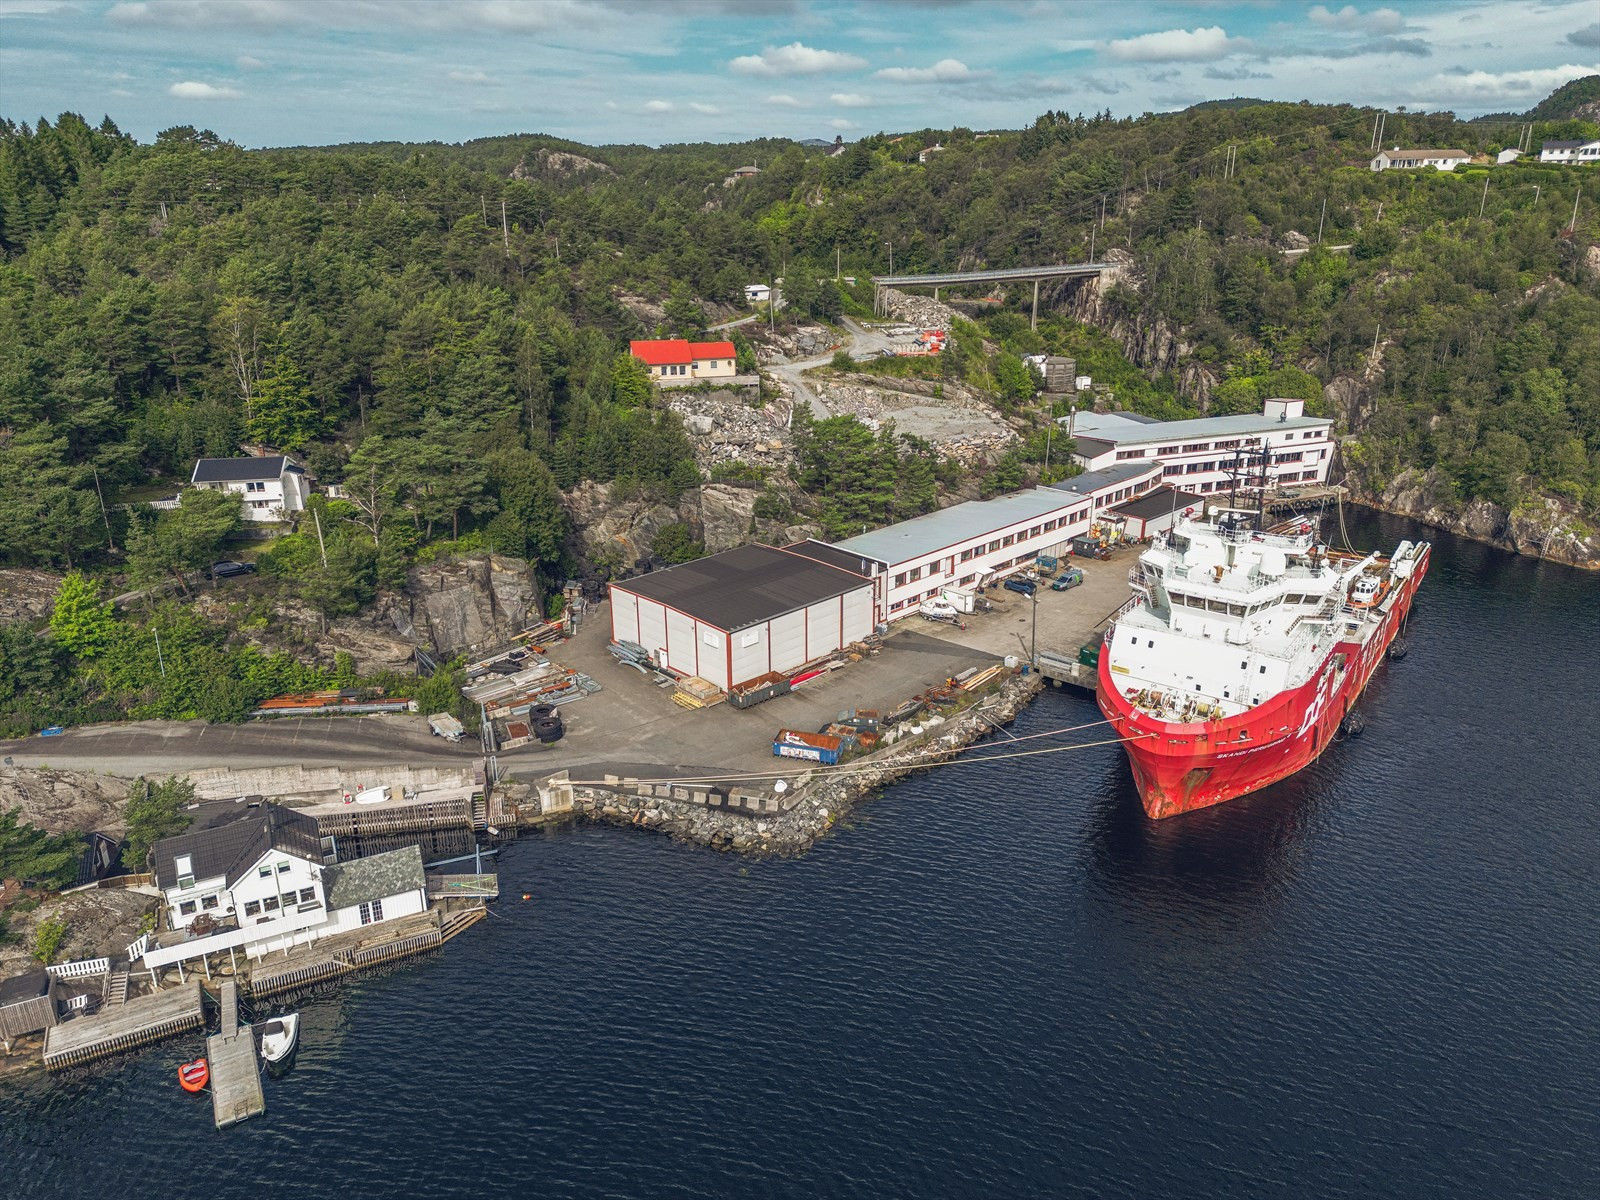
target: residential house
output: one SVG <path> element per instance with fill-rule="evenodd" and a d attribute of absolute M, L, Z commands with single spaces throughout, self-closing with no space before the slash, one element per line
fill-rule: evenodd
<path fill-rule="evenodd" d="M 1332 458 L 1331 419 L 1304 416 L 1303 399 L 1268 399 L 1261 413 L 1161 422 L 1133 412 L 1081 412 L 1057 421 L 1069 430 L 1075 442 L 1074 459 L 1088 471 L 1120 465 L 1160 465 L 1162 481 L 1201 495 L 1228 491 L 1234 486 L 1239 456 L 1245 452 L 1266 454 L 1268 461 L 1251 475 L 1264 475 L 1271 485 L 1300 485 L 1325 482 Z"/>
<path fill-rule="evenodd" d="M 197 461 L 190 480 L 192 486 L 236 493 L 241 497 L 244 518 L 249 521 L 276 522 L 304 509 L 310 493 L 310 486 L 303 468 L 284 455 L 229 458 L 202 458 Z"/>
<path fill-rule="evenodd" d="M 757 304 L 769 302 L 771 295 L 771 288 L 766 283 L 755 283 L 744 286 L 744 293 L 747 304 Z"/>
<path fill-rule="evenodd" d="M 1569 140 L 1565 141 L 1543 141 L 1538 161 L 1545 163 L 1592 163 L 1600 161 L 1600 140 L 1581 141 Z"/>
<path fill-rule="evenodd" d="M 943 152 L 946 149 L 939 142 L 933 145 L 925 148 L 919 152 L 918 157 L 919 164 L 925 164 L 934 154 Z"/>
<path fill-rule="evenodd" d="M 826 156 L 831 158 L 841 156 L 848 148 L 843 140 L 842 135 L 836 135 L 834 143 L 826 149 Z"/>
<path fill-rule="evenodd" d="M 1500 150 L 1496 157 L 1496 161 L 1497 165 L 1506 165 L 1515 162 L 1523 153 L 1520 149 L 1512 148 Z"/>
<path fill-rule="evenodd" d="M 426 888 L 420 849 L 415 845 L 343 864 L 332 863 L 332 848 L 321 839 L 315 819 L 302 811 L 270 803 L 250 806 L 245 815 L 156 843 L 151 852 L 152 874 L 163 896 L 163 931 L 143 938 L 128 948 L 132 963 L 151 972 L 212 954 L 241 950 L 254 957 L 316 941 L 324 936 L 427 911 Z"/>
<path fill-rule="evenodd" d="M 631 341 L 630 352 L 646 365 L 652 379 L 663 387 L 684 386 L 702 382 L 733 379 L 737 373 L 736 365 L 737 351 L 732 341 L 693 343 L 681 339 Z"/>
<path fill-rule="evenodd" d="M 1382 151 L 1370 160 L 1370 169 L 1375 172 L 1390 169 L 1419 169 L 1430 167 L 1443 171 L 1453 171 L 1457 166 L 1470 161 L 1471 155 L 1459 149 L 1402 149 L 1398 146 L 1386 151 Z"/>
<path fill-rule="evenodd" d="M 59 1022 L 57 981 L 46 969 L 40 968 L 22 975 L 0 981 L 0 1043 L 9 1054 L 13 1044 L 21 1036 L 45 1031 Z"/>

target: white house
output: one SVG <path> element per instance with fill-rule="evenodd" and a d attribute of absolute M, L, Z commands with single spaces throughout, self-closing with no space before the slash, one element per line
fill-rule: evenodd
<path fill-rule="evenodd" d="M 1543 141 L 1538 161 L 1548 163 L 1589 163 L 1600 162 L 1600 140 L 1582 141 L 1572 140 L 1568 141 Z"/>
<path fill-rule="evenodd" d="M 264 522 L 282 521 L 289 514 L 303 510 L 310 493 L 309 483 L 302 468 L 285 455 L 220 458 L 202 458 L 197 461 L 190 480 L 192 486 L 235 493 L 240 496 L 245 520 Z"/>
<path fill-rule="evenodd" d="M 1430 167 L 1443 171 L 1453 171 L 1457 166 L 1470 161 L 1471 155 L 1459 149 L 1402 149 L 1397 146 L 1390 150 L 1381 152 L 1370 160 L 1370 169 L 1375 172 L 1390 169 L 1418 169 Z"/>
<path fill-rule="evenodd" d="M 1079 413 L 1058 422 L 1070 428 L 1075 444 L 1074 459 L 1088 470 L 1129 463 L 1161 465 L 1162 481 L 1195 493 L 1228 492 L 1242 471 L 1241 454 L 1265 454 L 1266 462 L 1251 466 L 1250 477 L 1265 476 L 1270 486 L 1325 483 L 1332 456 L 1331 419 L 1304 416 L 1303 399 L 1268 399 L 1261 413 L 1161 422 L 1131 412 Z"/>
<path fill-rule="evenodd" d="M 163 896 L 163 929 L 128 948 L 134 964 L 153 972 L 167 966 L 237 949 L 256 957 L 356 927 L 425 911 L 427 904 L 420 850 L 414 846 L 344 864 L 332 864 L 333 853 L 320 837 L 314 817 L 273 803 L 247 809 L 246 815 L 156 843 L 151 852 L 152 875 Z"/>
<path fill-rule="evenodd" d="M 925 164 L 935 154 L 944 152 L 945 148 L 939 143 L 934 144 L 919 151 L 918 158 L 919 164 Z"/>
<path fill-rule="evenodd" d="M 747 303 L 754 304 L 765 303 L 770 300 L 771 290 L 768 284 L 760 283 L 755 283 L 744 286 L 744 293 Z"/>
<path fill-rule="evenodd" d="M 1523 153 L 1520 149 L 1512 148 L 1508 148 L 1499 151 L 1496 157 L 1496 161 L 1497 165 L 1505 165 L 1516 161 Z"/>

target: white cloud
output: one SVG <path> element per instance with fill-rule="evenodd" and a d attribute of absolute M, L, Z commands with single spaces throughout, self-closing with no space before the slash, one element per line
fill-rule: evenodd
<path fill-rule="evenodd" d="M 669 113 L 675 111 L 675 105 L 671 102 L 654 98 L 643 105 L 643 111 L 648 113 L 659 114 Z"/>
<path fill-rule="evenodd" d="M 830 100 L 836 105 L 847 108 L 859 108 L 869 106 L 872 102 L 868 96 L 857 93 L 848 93 L 838 92 L 831 95 Z"/>
<path fill-rule="evenodd" d="M 1352 5 L 1347 5 L 1337 11 L 1330 11 L 1325 5 L 1317 4 L 1309 10 L 1308 17 L 1311 22 L 1324 28 L 1345 31 L 1355 31 L 1372 34 L 1393 34 L 1406 28 L 1405 20 L 1399 12 L 1390 8 L 1381 8 L 1362 13 Z"/>
<path fill-rule="evenodd" d="M 265 62 L 253 56 L 247 55 L 241 55 L 236 58 L 235 62 L 238 67 L 245 70 L 261 70 L 266 69 L 267 65 Z"/>
<path fill-rule="evenodd" d="M 65 6 L 67 0 L 0 0 L 0 17 L 42 15 L 56 10 Z"/>
<path fill-rule="evenodd" d="M 1112 57 L 1124 61 L 1154 62 L 1177 61 L 1199 62 L 1220 59 L 1244 47 L 1243 39 L 1230 39 L 1219 25 L 1191 30 L 1177 29 L 1109 41 L 1106 48 Z"/>
<path fill-rule="evenodd" d="M 842 118 L 833 118 L 828 121 L 828 126 L 834 129 L 842 131 L 851 130 L 856 128 L 856 123 Z"/>
<path fill-rule="evenodd" d="M 448 73 L 447 77 L 451 82 L 476 86 L 490 85 L 496 82 L 492 77 L 482 70 L 453 70 Z"/>
<path fill-rule="evenodd" d="M 235 99 L 241 96 L 240 92 L 232 88 L 214 86 L 203 82 L 193 81 L 183 81 L 172 85 L 168 90 L 169 94 L 177 98 L 196 100 Z"/>
<path fill-rule="evenodd" d="M 813 74 L 864 67 L 866 62 L 857 56 L 845 53 L 808 47 L 797 41 L 786 46 L 765 48 L 760 55 L 739 56 L 729 61 L 730 70 L 739 74 L 769 77 Z"/>
<path fill-rule="evenodd" d="M 895 67 L 882 69 L 875 73 L 877 77 L 891 82 L 914 83 L 952 83 L 963 82 L 984 77 L 985 73 L 972 71 L 965 63 L 952 58 L 942 59 L 929 68 L 917 68 Z"/>
<path fill-rule="evenodd" d="M 792 95 L 785 93 L 768 95 L 766 102 L 770 105 L 781 107 L 799 108 L 803 107 L 802 102 Z"/>
<path fill-rule="evenodd" d="M 1446 98 L 1453 103 L 1491 102 L 1511 100 L 1541 99 L 1550 92 L 1573 79 L 1598 72 L 1600 68 L 1570 64 L 1557 67 L 1500 72 L 1475 71 L 1441 74 L 1421 86 L 1422 92 Z"/>
<path fill-rule="evenodd" d="M 694 112 L 705 115 L 721 115 L 722 109 L 715 105 L 696 102 L 689 102 L 688 107 Z"/>
<path fill-rule="evenodd" d="M 509 0 L 225 0 L 123 0 L 107 10 L 106 19 L 122 24 L 185 28 L 225 28 L 278 29 L 307 26 L 350 30 L 408 28 L 456 32 L 541 33 L 594 22 L 607 16 L 607 8 L 580 0 L 539 0 L 538 4 Z"/>

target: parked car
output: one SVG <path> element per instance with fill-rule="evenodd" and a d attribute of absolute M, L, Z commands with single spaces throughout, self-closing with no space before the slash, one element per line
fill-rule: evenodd
<path fill-rule="evenodd" d="M 1036 591 L 1036 584 L 1026 579 L 1020 578 L 1010 578 L 1004 581 L 1004 588 L 1028 596 L 1034 595 Z"/>
<path fill-rule="evenodd" d="M 230 560 L 213 563 L 207 572 L 207 576 L 213 580 L 235 577 L 255 573 L 257 569 L 255 564 Z"/>
<path fill-rule="evenodd" d="M 1083 582 L 1083 572 L 1076 567 L 1068 569 L 1058 578 L 1052 582 L 1051 587 L 1053 591 L 1067 590 L 1078 585 Z"/>

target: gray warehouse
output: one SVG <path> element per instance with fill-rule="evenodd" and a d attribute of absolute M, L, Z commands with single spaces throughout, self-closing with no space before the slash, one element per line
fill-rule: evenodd
<path fill-rule="evenodd" d="M 788 673 L 872 634 L 874 626 L 873 582 L 859 575 L 786 550 L 760 545 L 748 545 L 611 585 L 612 639 L 635 642 L 655 654 L 660 664 L 677 673 L 702 677 L 725 691 L 770 672 Z"/>

